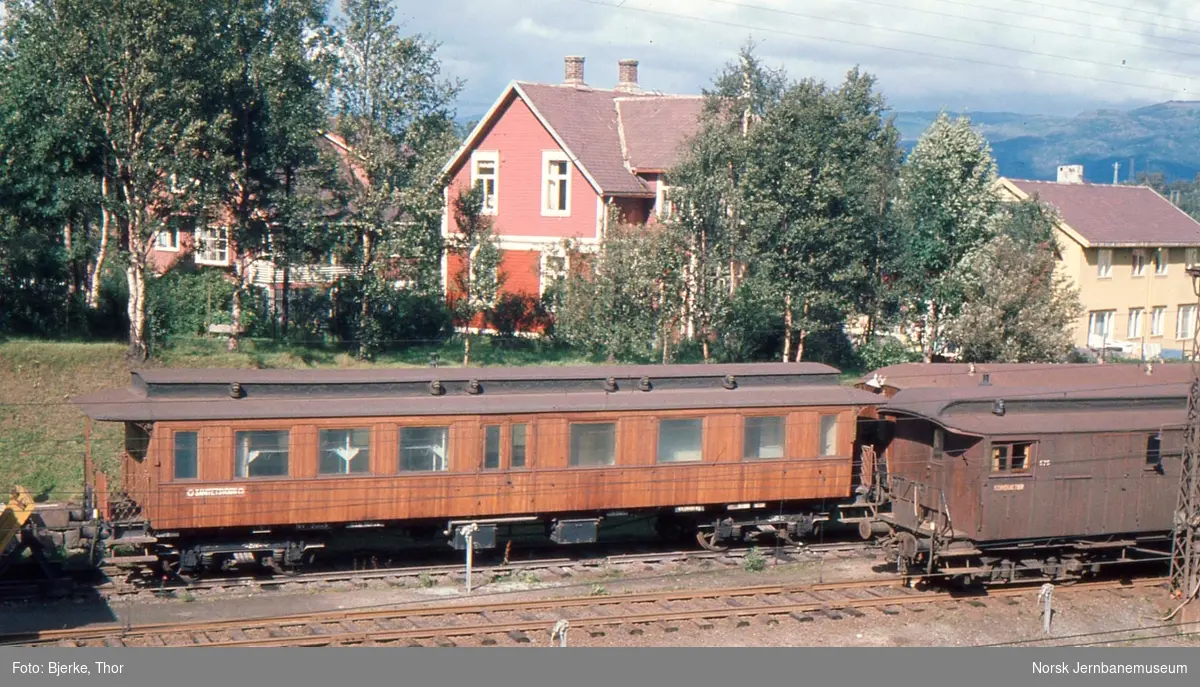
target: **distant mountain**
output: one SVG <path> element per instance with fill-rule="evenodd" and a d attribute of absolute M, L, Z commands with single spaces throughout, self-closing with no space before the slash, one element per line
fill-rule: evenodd
<path fill-rule="evenodd" d="M 1061 164 L 1083 164 L 1086 181 L 1111 184 L 1113 178 L 1113 162 L 1120 163 L 1119 177 L 1126 181 L 1132 174 L 1148 171 L 1161 171 L 1170 179 L 1192 180 L 1200 171 L 1200 101 L 1171 101 L 1128 111 L 1097 110 L 1070 117 L 994 112 L 965 113 L 980 132 L 988 138 L 1001 175 L 1018 178 L 1053 180 Z M 937 112 L 902 112 L 894 112 L 906 148 L 910 148 L 937 116 Z"/>
<path fill-rule="evenodd" d="M 1120 163 L 1119 175 L 1122 182 L 1131 178 L 1131 159 L 1133 175 L 1147 171 L 1163 172 L 1169 180 L 1193 180 L 1200 172 L 1200 101 L 1171 101 L 1128 111 L 1099 110 L 1082 113 L 1074 117 L 998 112 L 964 113 L 989 141 L 1001 175 L 1016 178 L 1054 180 L 1061 164 L 1082 164 L 1087 181 L 1111 184 L 1113 177 L 1113 162 Z M 935 111 L 894 111 L 906 150 L 911 149 L 920 135 L 938 117 Z M 456 120 L 464 135 L 483 117 L 483 113 L 460 116 Z"/>

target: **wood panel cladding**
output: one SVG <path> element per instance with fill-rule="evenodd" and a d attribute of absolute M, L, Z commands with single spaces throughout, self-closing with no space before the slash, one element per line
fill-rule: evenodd
<path fill-rule="evenodd" d="M 853 471 L 852 451 L 856 408 L 830 408 L 685 411 L 626 413 L 569 413 L 530 416 L 353 418 L 328 420 L 276 421 L 257 420 L 206 424 L 158 423 L 147 464 L 154 473 L 141 499 L 154 528 L 168 529 L 484 517 L 755 502 L 846 498 L 851 496 Z M 289 430 L 288 476 L 266 478 L 234 478 L 234 434 L 241 430 Z M 370 428 L 370 474 L 318 475 L 320 429 Z M 399 456 L 400 438 L 406 427 L 446 427 L 449 434 L 446 471 L 401 472 Z M 598 467 L 570 467 L 570 426 L 577 422 L 612 422 L 616 427 L 614 465 Z M 703 419 L 701 462 L 657 464 L 658 421 L 677 418 Z M 768 415 L 786 417 L 784 458 L 743 461 L 742 429 L 744 417 Z M 198 431 L 198 480 L 174 481 L 170 433 L 182 429 Z M 820 416 L 838 415 L 838 456 L 820 457 Z M 484 470 L 485 425 L 501 426 L 501 468 Z M 526 467 L 511 468 L 511 426 L 519 423 L 527 426 Z M 237 487 L 216 493 L 213 488 Z"/>

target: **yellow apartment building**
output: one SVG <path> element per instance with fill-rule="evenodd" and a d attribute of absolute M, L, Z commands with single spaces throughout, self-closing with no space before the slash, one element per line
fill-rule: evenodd
<path fill-rule="evenodd" d="M 1083 183 L 1082 165 L 1060 166 L 1056 182 L 999 179 L 1000 196 L 1011 201 L 1036 199 L 1056 208 L 1059 214 L 1058 237 L 1061 270 L 1077 285 L 1085 312 L 1075 326 L 1074 338 L 1076 346 L 1143 359 L 1172 359 L 1190 355 L 1197 324 L 1197 297 L 1185 268 L 1200 262 L 1200 224 L 1149 187 Z"/>

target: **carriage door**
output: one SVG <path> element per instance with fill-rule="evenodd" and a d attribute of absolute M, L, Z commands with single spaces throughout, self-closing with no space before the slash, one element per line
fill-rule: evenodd
<path fill-rule="evenodd" d="M 1134 436 L 1134 449 L 1142 464 L 1138 482 L 1137 509 L 1134 527 L 1135 531 L 1172 529 L 1180 471 L 1182 467 L 1182 433 L 1159 431 Z"/>

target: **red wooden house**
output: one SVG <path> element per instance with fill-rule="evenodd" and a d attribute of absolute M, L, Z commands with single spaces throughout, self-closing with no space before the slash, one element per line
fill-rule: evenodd
<path fill-rule="evenodd" d="M 448 239 L 456 229 L 453 204 L 460 189 L 480 184 L 484 194 L 484 213 L 490 215 L 502 256 L 503 292 L 539 297 L 549 282 L 567 268 L 560 244 L 570 238 L 583 248 L 598 242 L 610 219 L 636 224 L 652 222 L 670 209 L 665 197 L 664 174 L 676 164 L 689 138 L 698 131 L 703 102 L 700 96 L 672 95 L 642 89 L 638 83 L 637 60 L 619 61 L 617 86 L 607 89 L 591 87 L 584 82 L 584 57 L 566 57 L 563 84 L 513 82 L 507 87 L 445 167 L 445 207 L 442 235 Z M 463 261 L 449 254 L 443 258 L 443 281 L 449 296 Z"/>

